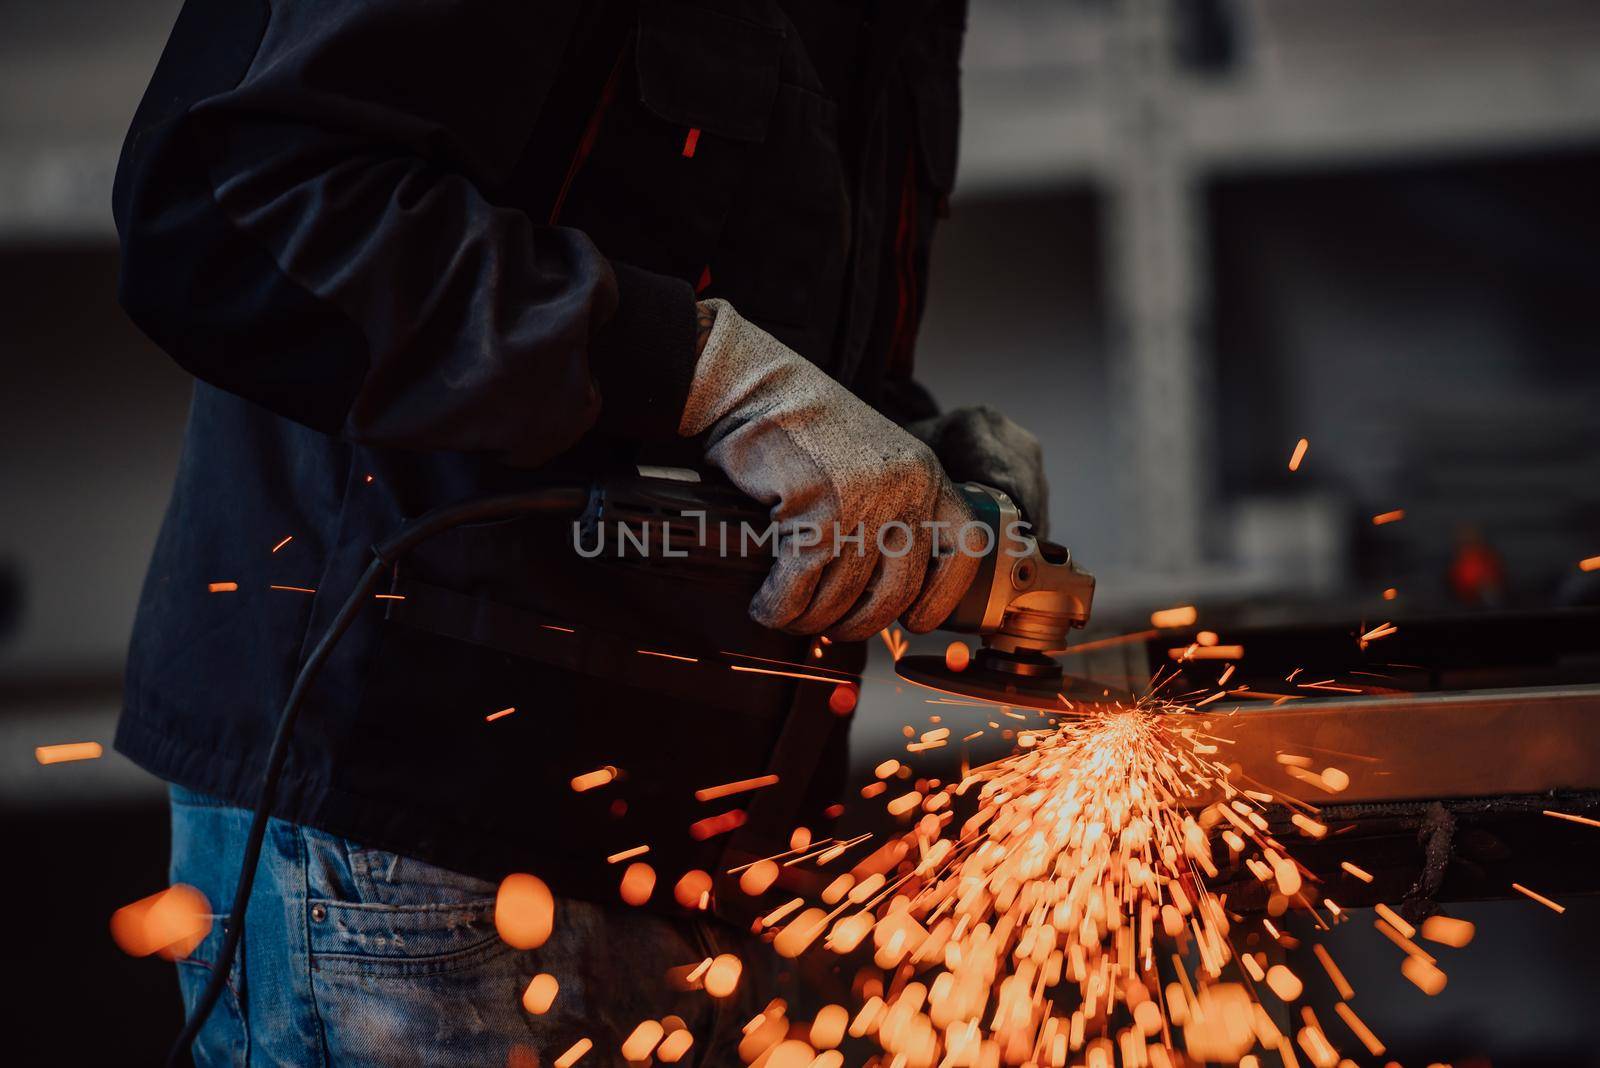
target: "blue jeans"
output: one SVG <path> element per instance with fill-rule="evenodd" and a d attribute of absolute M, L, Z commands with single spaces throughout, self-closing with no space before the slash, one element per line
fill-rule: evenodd
<path fill-rule="evenodd" d="M 736 1065 L 741 1027 L 773 993 L 760 974 L 768 950 L 724 924 L 702 919 L 674 919 L 627 908 L 558 897 L 554 933 L 541 948 L 519 952 L 498 939 L 493 922 L 494 884 L 278 819 L 270 821 L 241 946 L 225 993 L 195 1043 L 197 1065 L 468 1065 L 489 1067 L 547 1065 L 582 1037 L 594 1043 L 580 1068 L 621 1065 L 620 1044 L 640 1021 L 677 1014 L 695 1034 L 685 1065 Z M 217 910 L 230 907 L 251 813 L 173 786 L 171 879 L 197 886 Z M 665 971 L 723 952 L 736 952 L 747 966 L 739 994 L 725 1002 L 669 986 Z M 209 935 L 178 967 L 186 1012 L 192 1012 L 222 941 L 225 915 L 218 915 Z M 560 989 L 549 1012 L 532 1016 L 520 1003 L 528 981 L 540 971 L 556 976 Z"/>

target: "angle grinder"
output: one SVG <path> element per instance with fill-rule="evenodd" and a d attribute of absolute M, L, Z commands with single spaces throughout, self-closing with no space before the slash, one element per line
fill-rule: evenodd
<path fill-rule="evenodd" d="M 978 572 L 960 603 L 938 629 L 979 636 L 981 648 L 965 663 L 945 656 L 909 655 L 898 659 L 896 672 L 909 683 L 988 703 L 1062 711 L 1068 705 L 1130 699 L 1128 695 L 1066 675 L 1051 654 L 1064 650 L 1071 632 L 1089 621 L 1096 580 L 1074 562 L 1067 547 L 1033 537 L 1018 507 L 1004 492 L 975 482 L 956 487 L 987 534 Z M 614 560 L 656 567 L 667 557 L 675 570 L 712 582 L 764 576 L 774 544 L 765 555 L 742 553 L 741 524 L 758 529 L 770 521 L 765 508 L 725 482 L 686 468 L 640 468 L 638 477 L 607 478 L 595 486 L 579 530 L 579 540 Z"/>
<path fill-rule="evenodd" d="M 1095 578 L 1076 564 L 1065 546 L 1033 537 L 1012 500 L 1000 490 L 969 482 L 958 487 L 975 516 L 992 534 L 976 576 L 954 611 L 939 625 L 939 629 L 979 636 L 980 648 L 966 661 L 935 655 L 902 656 L 896 663 L 897 673 L 907 681 L 957 696 L 1000 704 L 1062 711 L 1072 705 L 1122 699 L 1128 696 L 1065 674 L 1051 654 L 1065 650 L 1069 631 L 1085 626 L 1091 615 Z"/>

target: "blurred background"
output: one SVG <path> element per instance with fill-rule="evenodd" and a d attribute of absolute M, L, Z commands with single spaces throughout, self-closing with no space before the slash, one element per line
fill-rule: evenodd
<path fill-rule="evenodd" d="M 952 216 L 938 238 L 919 374 L 945 404 L 991 403 L 1041 436 L 1052 477 L 1052 529 L 1099 578 L 1097 623 L 1109 633 L 1181 602 L 1237 624 L 1546 610 L 1600 602 L 1600 574 L 1578 566 L 1600 552 L 1600 4 L 1575 0 L 974 0 L 965 59 L 962 169 Z M 155 1059 L 178 1020 L 169 968 L 119 957 L 104 934 L 110 909 L 164 886 L 165 812 L 161 786 L 119 758 L 40 768 L 34 745 L 111 738 L 131 613 L 176 462 L 190 382 L 119 312 L 109 194 L 119 144 L 177 10 L 176 0 L 0 0 L 0 561 L 0 819 L 23 861 L 8 880 L 28 980 L 49 993 L 38 1028 L 92 1002 L 98 1026 L 74 1037 L 84 1054 L 131 1064 Z M 1559 918 L 1515 902 L 1480 906 L 1485 934 L 1432 1004 L 1386 969 L 1369 977 L 1363 1013 L 1397 1050 L 1510 1064 L 1594 1064 L 1590 989 L 1600 954 L 1600 914 L 1586 901 Z M 866 693 L 857 730 L 862 753 L 899 730 L 894 696 Z M 1311 443 L 1298 472 L 1287 464 L 1300 437 Z M 1405 520 L 1375 527 L 1371 517 L 1397 508 Z"/>

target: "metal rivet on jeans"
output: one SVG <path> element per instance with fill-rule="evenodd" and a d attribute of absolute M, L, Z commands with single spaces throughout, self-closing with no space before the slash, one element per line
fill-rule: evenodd
<path fill-rule="evenodd" d="M 316 904 L 311 907 L 310 914 L 312 920 L 319 923 L 325 920 L 327 916 L 327 910 L 322 904 Z"/>

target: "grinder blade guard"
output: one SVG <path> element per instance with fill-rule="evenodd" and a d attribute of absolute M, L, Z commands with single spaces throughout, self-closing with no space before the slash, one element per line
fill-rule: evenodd
<path fill-rule="evenodd" d="M 910 682 L 951 694 L 1004 705 L 1063 710 L 1072 702 L 1097 703 L 1131 699 L 1126 695 L 1066 675 L 1051 653 L 1064 650 L 1070 630 L 1083 627 L 1091 615 L 1095 578 L 1075 564 L 1067 547 L 1033 537 L 1014 502 L 1005 493 L 972 482 L 958 487 L 979 522 L 993 534 L 977 574 L 962 601 L 938 629 L 981 636 L 981 646 L 969 663 L 957 670 L 942 656 L 902 656 L 895 666 L 898 674 Z"/>

